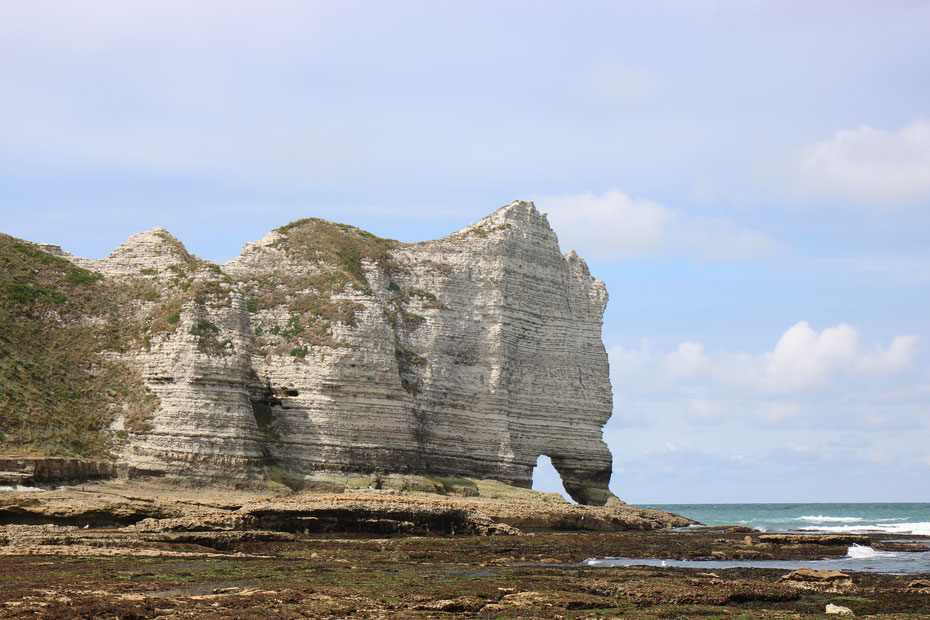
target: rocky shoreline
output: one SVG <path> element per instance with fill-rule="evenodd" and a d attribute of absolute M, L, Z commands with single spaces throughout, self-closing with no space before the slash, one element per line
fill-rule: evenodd
<path fill-rule="evenodd" d="M 642 530 L 687 526 L 696 522 L 667 512 L 637 508 L 614 499 L 606 506 L 575 505 L 547 494 L 500 485 L 504 490 L 483 498 L 381 489 L 347 490 L 336 493 L 291 493 L 279 488 L 278 493 L 199 486 L 186 488 L 167 483 L 114 480 L 48 490 L 24 490 L 0 494 L 0 525 L 49 525 L 120 529 L 127 532 L 164 532 L 168 531 L 231 532 L 269 531 L 312 534 L 336 532 L 421 535 L 440 534 L 510 534 L 539 530 L 611 531 Z"/>
<path fill-rule="evenodd" d="M 706 553 L 709 548 L 727 556 L 743 548 L 745 534 L 714 531 L 654 531 L 514 534 L 509 536 L 430 536 L 303 534 L 261 532 L 163 533 L 127 533 L 56 526 L 5 526 L 5 531 L 32 529 L 32 537 L 46 536 L 47 545 L 34 544 L 15 555 L 0 555 L 0 615 L 7 618 L 44 617 L 179 618 L 186 617 L 249 618 L 269 617 L 360 618 L 611 618 L 616 617 L 661 618 L 709 617 L 774 618 L 820 617 L 828 607 L 848 609 L 861 618 L 920 618 L 927 611 L 930 594 L 928 576 L 870 574 L 824 575 L 774 569 L 591 568 L 582 563 L 587 557 L 618 554 Z M 790 550 L 800 564 L 823 554 L 823 547 Z M 71 537 L 73 556 L 55 554 L 67 537 Z"/>
<path fill-rule="evenodd" d="M 828 574 L 802 569 L 806 562 L 825 557 L 843 557 L 852 543 L 900 551 L 927 550 L 926 538 L 880 535 L 777 535 L 736 527 L 670 529 L 690 522 L 678 516 L 614 502 L 603 507 L 573 505 L 544 496 L 471 497 L 370 490 L 323 494 L 266 493 L 115 480 L 49 490 L 22 490 L 0 494 L 0 617 L 105 617 L 128 618 L 235 617 L 409 618 L 496 617 L 522 618 L 691 617 L 796 618 L 824 614 L 828 604 L 868 618 L 916 618 L 930 608 L 930 575 Z M 771 559 L 798 561 L 798 570 L 746 568 L 711 569 L 658 567 L 594 568 L 584 560 L 610 556 L 638 558 Z"/>

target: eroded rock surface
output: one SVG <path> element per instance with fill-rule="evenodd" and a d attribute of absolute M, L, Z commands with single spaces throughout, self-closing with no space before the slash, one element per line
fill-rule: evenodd
<path fill-rule="evenodd" d="M 40 457 L 0 457 L 0 485 L 9 485 L 13 486 L 24 484 L 63 483 L 71 481 L 113 477 L 115 469 L 113 464 L 107 461 L 98 461 L 70 458 Z"/>
<path fill-rule="evenodd" d="M 205 541 L 215 533 L 274 532 L 311 533 L 344 532 L 427 534 L 512 534 L 522 530 L 618 531 L 663 529 L 693 524 L 690 520 L 671 513 L 634 507 L 612 499 L 606 506 L 587 506 L 547 500 L 545 494 L 536 493 L 533 499 L 445 496 L 432 493 L 366 490 L 331 493 L 291 494 L 284 489 L 279 496 L 265 496 L 256 491 L 200 488 L 179 489 L 169 481 L 121 481 L 116 480 L 43 491 L 23 490 L 0 494 L 0 527 L 0 546 L 15 538 L 17 548 L 27 544 L 51 545 L 49 533 L 66 535 L 66 542 L 92 535 L 94 529 L 122 526 L 122 533 L 198 532 Z M 28 532 L 39 533 L 26 541 Z M 226 534 L 215 534 L 221 542 Z M 26 525 L 38 525 L 38 529 L 29 529 Z"/>
<path fill-rule="evenodd" d="M 352 227 L 313 219 L 291 223 L 246 246 L 239 258 L 219 267 L 194 257 L 163 228 L 138 233 L 104 260 L 77 259 L 55 248 L 57 254 L 103 275 L 126 296 L 136 341 L 115 354 L 138 369 L 149 397 L 157 404 L 147 419 L 117 417 L 110 430 L 119 464 L 134 474 L 240 482 L 270 478 L 293 486 L 318 471 L 424 474 L 494 479 L 529 488 L 538 456 L 549 455 L 570 495 L 581 503 L 603 505 L 608 499 L 612 457 L 600 434 L 612 408 L 607 356 L 601 340 L 601 324 L 608 293 L 573 250 L 563 255 L 545 217 L 530 202 L 517 201 L 459 232 L 437 240 L 406 244 L 378 238 Z"/>

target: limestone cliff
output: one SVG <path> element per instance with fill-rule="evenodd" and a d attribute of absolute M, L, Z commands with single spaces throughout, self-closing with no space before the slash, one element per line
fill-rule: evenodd
<path fill-rule="evenodd" d="M 77 259 L 48 246 L 42 247 L 114 282 L 126 320 L 138 325 L 132 344 L 110 354 L 139 372 L 146 391 L 157 405 L 145 420 L 118 414 L 110 428 L 117 460 L 133 471 L 174 477 L 256 479 L 271 475 L 292 479 L 320 471 L 406 473 L 498 479 L 528 488 L 538 455 L 548 454 L 572 497 L 583 503 L 604 504 L 610 496 L 611 455 L 600 433 L 612 410 L 607 357 L 599 332 L 608 294 L 573 250 L 563 255 L 545 217 L 530 202 L 516 201 L 458 232 L 438 240 L 407 244 L 381 239 L 353 227 L 312 219 L 291 223 L 244 247 L 241 256 L 221 267 L 199 260 L 163 228 L 136 234 L 104 260 Z"/>

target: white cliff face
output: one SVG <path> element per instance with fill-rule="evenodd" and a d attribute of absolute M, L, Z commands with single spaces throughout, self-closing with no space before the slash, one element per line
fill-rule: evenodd
<path fill-rule="evenodd" d="M 579 502 L 601 504 L 607 500 L 612 458 L 600 432 L 612 409 L 607 356 L 599 334 L 607 296 L 603 283 L 591 277 L 583 260 L 574 251 L 561 255 L 554 232 L 532 203 L 517 201 L 459 232 L 437 240 L 406 245 L 376 239 L 349 227 L 318 222 L 279 229 L 257 242 L 245 245 L 242 255 L 221 268 L 200 263 L 164 230 L 137 234 L 112 254 L 90 267 L 143 292 L 136 312 L 148 333 L 144 349 L 128 354 L 141 370 L 147 387 L 161 400 L 148 429 L 132 433 L 119 458 L 134 470 L 173 476 L 246 479 L 264 476 L 269 467 L 299 475 L 321 470 L 448 475 L 498 479 L 528 487 L 539 454 L 550 456 L 569 493 Z"/>
<path fill-rule="evenodd" d="M 137 276 L 144 270 L 167 271 L 173 266 L 186 264 L 193 259 L 181 243 L 162 227 L 155 228 L 132 235 L 124 244 L 114 250 L 106 259 L 92 260 L 81 259 L 81 266 L 98 271 L 107 276 Z"/>

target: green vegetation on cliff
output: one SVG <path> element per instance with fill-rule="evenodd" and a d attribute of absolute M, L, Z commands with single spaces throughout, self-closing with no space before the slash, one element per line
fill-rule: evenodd
<path fill-rule="evenodd" d="M 141 380 L 123 364 L 106 358 L 103 351 L 120 349 L 124 338 L 115 315 L 118 306 L 117 297 L 100 275 L 78 267 L 66 260 L 43 251 L 34 245 L 0 234 L 0 453 L 98 457 L 106 454 L 107 434 L 101 431 L 111 422 L 114 403 L 128 403 L 127 426 L 143 425 L 146 411 L 154 404 L 143 392 Z"/>
<path fill-rule="evenodd" d="M 392 273 L 396 268 L 390 257 L 390 250 L 398 245 L 396 241 L 379 237 L 350 225 L 335 223 L 315 218 L 304 218 L 275 229 L 281 236 L 269 245 L 285 252 L 308 268 L 298 275 L 277 272 L 247 279 L 242 283 L 249 311 L 254 313 L 285 304 L 291 316 L 284 325 L 260 324 L 256 336 L 259 349 L 280 354 L 288 352 L 299 359 L 305 357 L 309 346 L 341 346 L 332 336 L 332 327 L 336 322 L 354 326 L 360 304 L 350 299 L 339 298 L 340 294 L 357 295 L 371 295 L 371 289 L 364 272 L 364 262 L 375 262 L 385 273 Z"/>

